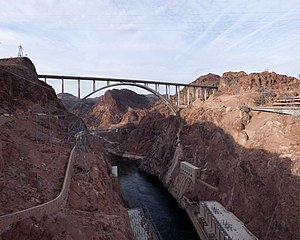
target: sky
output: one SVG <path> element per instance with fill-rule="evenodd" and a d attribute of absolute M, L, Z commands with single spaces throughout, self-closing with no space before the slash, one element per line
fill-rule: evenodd
<path fill-rule="evenodd" d="M 24 52 L 33 62 L 39 74 L 55 74 L 89 76 L 144 79 L 188 83 L 200 76 L 211 72 L 220 75 L 228 71 L 262 72 L 266 70 L 297 77 L 300 72 L 300 7 L 299 0 L 172 0 L 75 0 L 14 0 L 8 1 L 0 0 L 0 58 L 17 56 L 20 43 Z"/>

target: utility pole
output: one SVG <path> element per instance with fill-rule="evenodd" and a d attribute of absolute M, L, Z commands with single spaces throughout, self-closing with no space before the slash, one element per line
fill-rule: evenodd
<path fill-rule="evenodd" d="M 18 57 L 23 57 L 24 56 L 23 51 L 22 45 L 20 43 L 18 53 Z"/>

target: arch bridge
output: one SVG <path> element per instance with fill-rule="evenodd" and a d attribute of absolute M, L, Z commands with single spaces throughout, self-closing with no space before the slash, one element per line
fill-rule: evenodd
<path fill-rule="evenodd" d="M 139 87 L 151 92 L 157 96 L 162 97 L 170 102 L 174 102 L 177 107 L 188 105 L 193 101 L 200 98 L 205 101 L 209 96 L 217 91 L 217 87 L 201 85 L 169 82 L 147 80 L 131 79 L 108 78 L 100 77 L 72 76 L 53 75 L 38 75 L 39 79 L 40 79 L 47 83 L 48 80 L 55 80 L 61 82 L 61 93 L 65 93 L 65 85 L 66 81 L 73 81 L 77 82 L 77 96 L 80 100 L 81 96 L 81 82 L 90 82 L 92 85 L 92 92 L 97 92 L 96 83 L 99 82 L 105 83 L 107 87 L 110 86 L 110 87 L 124 85 Z M 171 92 L 174 92 L 174 97 L 171 98 Z"/>

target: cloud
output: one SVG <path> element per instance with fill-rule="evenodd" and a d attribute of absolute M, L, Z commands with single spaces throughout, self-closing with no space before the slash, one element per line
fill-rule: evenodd
<path fill-rule="evenodd" d="M 191 43 L 178 54 L 175 56 L 174 60 L 178 60 L 185 54 L 192 49 L 200 42 L 209 34 L 211 33 L 211 32 L 214 28 L 224 17 L 228 12 L 230 9 L 230 7 L 228 5 L 227 8 L 223 10 L 221 14 L 214 19 L 205 29 L 203 33 L 200 33 L 200 36 L 192 41 L 192 43 Z"/>
<path fill-rule="evenodd" d="M 19 43 L 23 45 L 24 50 L 33 61 L 39 73 L 81 75 L 133 78 L 143 78 L 182 82 L 190 82 L 203 73 L 212 72 L 220 74 L 224 71 L 233 70 L 258 71 L 270 66 L 274 69 L 290 75 L 298 75 L 298 66 L 296 56 L 300 56 L 300 50 L 297 46 L 300 39 L 299 14 L 299 9 L 297 0 L 249 1 L 240 0 L 222 1 L 201 1 L 197 0 L 159 1 L 146 0 L 142 1 L 134 0 L 72 1 L 46 0 L 42 1 L 32 0 L 14 0 L 13 4 L 7 1 L 0 1 L 0 9 L 5 9 L 0 15 L 0 57 L 16 56 Z"/>
<path fill-rule="evenodd" d="M 271 21 L 266 24 L 263 25 L 251 32 L 245 36 L 241 38 L 233 44 L 226 49 L 224 50 L 227 51 L 228 51 L 240 44 L 244 42 L 255 35 L 264 30 L 273 27 L 271 26 L 283 19 L 289 15 L 289 12 L 285 14 L 276 18 L 276 19 Z"/>

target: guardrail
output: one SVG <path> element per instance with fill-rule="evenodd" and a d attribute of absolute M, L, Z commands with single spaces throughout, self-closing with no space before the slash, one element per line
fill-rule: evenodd
<path fill-rule="evenodd" d="M 69 158 L 62 189 L 60 193 L 56 198 L 42 204 L 23 210 L 8 214 L 0 216 L 0 234 L 8 230 L 11 225 L 15 224 L 19 221 L 30 217 L 34 217 L 37 219 L 41 219 L 43 216 L 54 213 L 58 211 L 65 206 L 67 200 L 70 187 L 71 178 L 73 170 L 74 157 L 74 153 L 77 147 L 77 142 L 71 152 Z"/>
<path fill-rule="evenodd" d="M 291 107 L 285 106 L 287 107 L 279 106 L 273 106 L 269 107 L 248 107 L 250 110 L 255 111 L 269 112 L 274 113 L 283 114 L 287 115 L 300 116 L 300 107 Z"/>

